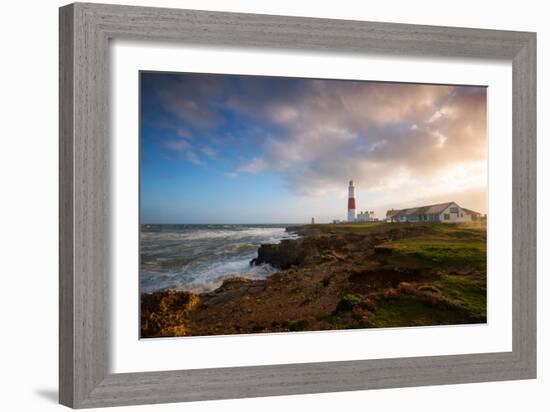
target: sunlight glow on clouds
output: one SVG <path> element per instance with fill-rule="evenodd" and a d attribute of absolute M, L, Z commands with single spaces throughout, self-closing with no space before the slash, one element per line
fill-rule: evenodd
<path fill-rule="evenodd" d="M 174 132 L 163 136 L 160 146 L 169 152 L 179 153 L 180 158 L 205 168 L 213 161 L 225 162 L 226 168 L 221 174 L 234 180 L 247 176 L 259 177 L 267 173 L 278 176 L 291 196 L 319 198 L 330 196 L 345 197 L 347 181 L 351 178 L 357 183 L 359 200 L 365 208 L 404 207 L 416 202 L 428 203 L 453 200 L 485 213 L 487 169 L 486 88 L 480 87 L 425 85 L 389 83 L 275 78 L 254 76 L 186 75 L 151 75 L 151 102 L 162 110 L 145 114 L 145 118 L 162 118 Z"/>
<path fill-rule="evenodd" d="M 263 156 L 255 158 L 240 168 L 241 171 L 257 172 L 261 170 L 281 171 L 291 191 L 307 195 L 325 193 L 332 188 L 336 191 L 342 191 L 342 182 L 352 176 L 363 189 L 374 190 L 390 186 L 396 190 L 408 186 L 425 186 L 422 182 L 429 181 L 434 192 L 460 187 L 465 189 L 485 186 L 486 167 L 477 167 L 478 163 L 486 158 L 486 119 L 485 88 L 474 88 L 418 85 L 337 83 L 315 81 L 312 86 L 301 92 L 305 94 L 295 102 L 292 120 L 280 113 L 291 113 L 286 102 L 270 101 L 270 109 L 261 108 L 258 114 L 251 108 L 246 112 L 262 120 L 276 122 L 283 126 L 283 132 L 275 139 L 268 139 L 262 143 Z M 468 178 L 466 187 L 465 180 L 448 178 L 451 170 L 470 170 L 475 165 L 476 174 Z"/>

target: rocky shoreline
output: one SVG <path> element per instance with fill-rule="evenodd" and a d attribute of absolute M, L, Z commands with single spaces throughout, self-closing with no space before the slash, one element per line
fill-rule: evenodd
<path fill-rule="evenodd" d="M 281 270 L 263 280 L 253 280 L 238 276 L 227 277 L 219 288 L 211 292 L 198 294 L 182 291 L 164 291 L 141 295 L 141 337 L 225 335 L 229 334 L 426 325 L 477 323 L 486 321 L 486 300 L 485 227 L 473 227 L 461 225 L 415 224 L 381 224 L 356 225 L 323 225 L 288 227 L 287 231 L 299 234 L 300 238 L 283 240 L 278 244 L 261 245 L 251 264 L 269 264 Z"/>

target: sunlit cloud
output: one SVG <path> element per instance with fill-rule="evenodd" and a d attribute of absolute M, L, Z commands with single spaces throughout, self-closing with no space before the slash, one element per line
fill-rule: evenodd
<path fill-rule="evenodd" d="M 267 139 L 262 143 L 263 156 L 252 159 L 238 170 L 247 172 L 272 171 L 281 173 L 292 192 L 305 195 L 322 195 L 332 191 L 342 191 L 343 182 L 352 177 L 364 190 L 373 192 L 384 189 L 401 190 L 407 186 L 423 187 L 427 181 L 434 195 L 442 190 L 464 186 L 466 181 L 458 177 L 449 180 L 449 173 L 458 169 L 470 170 L 474 164 L 478 179 L 462 189 L 477 187 L 485 182 L 485 163 L 478 167 L 480 161 L 486 159 L 486 114 L 485 89 L 447 86 L 384 85 L 370 84 L 360 87 L 336 87 L 327 82 L 325 86 L 316 81 L 315 86 L 306 91 L 304 96 L 291 110 L 285 105 L 283 110 L 276 108 L 267 111 L 267 119 L 284 125 L 284 132 L 276 139 Z M 266 116 L 261 110 L 256 116 Z M 293 113 L 283 117 L 280 113 Z M 299 116 L 298 120 L 286 120 Z"/>
<path fill-rule="evenodd" d="M 239 155 L 231 158 L 233 167 L 223 175 L 229 179 L 242 175 L 260 176 L 263 172 L 280 176 L 289 193 L 296 196 L 315 197 L 345 197 L 345 184 L 352 178 L 370 208 L 383 207 L 387 201 L 398 207 L 414 202 L 435 202 L 439 199 L 457 201 L 460 193 L 486 193 L 487 167 L 486 89 L 482 87 L 294 79 L 240 76 L 183 75 L 164 80 L 157 97 L 162 108 L 180 122 L 173 139 L 168 139 L 162 144 L 165 149 L 180 153 L 183 159 L 196 165 L 223 158 L 228 146 L 240 147 Z M 464 196 L 475 203 L 464 206 L 486 211 L 485 196 Z"/>

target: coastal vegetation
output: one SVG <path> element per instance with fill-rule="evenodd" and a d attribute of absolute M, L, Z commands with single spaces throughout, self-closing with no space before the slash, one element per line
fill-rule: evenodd
<path fill-rule="evenodd" d="M 385 223 L 310 225 L 286 228 L 300 234 L 301 238 L 285 240 L 278 244 L 261 246 L 252 264 L 268 263 L 280 270 L 262 281 L 236 276 L 227 277 L 219 288 L 211 292 L 196 294 L 184 291 L 162 291 L 141 295 L 141 337 L 223 335 L 227 334 L 324 330 L 469 324 L 486 322 L 486 223 L 482 220 L 460 224 L 424 223 L 389 224 Z"/>

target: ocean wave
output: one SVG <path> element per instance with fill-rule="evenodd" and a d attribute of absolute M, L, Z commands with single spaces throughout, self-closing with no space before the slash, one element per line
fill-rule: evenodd
<path fill-rule="evenodd" d="M 141 232 L 141 239 L 153 242 L 156 240 L 188 240 L 192 241 L 197 240 L 220 239 L 234 240 L 246 238 L 257 238 L 278 239 L 282 237 L 292 237 L 293 235 L 286 232 L 284 228 L 245 228 L 232 230 L 222 229 L 202 229 L 182 231 L 156 232 Z"/>
<path fill-rule="evenodd" d="M 288 233 L 281 227 L 256 227 L 221 225 L 212 226 L 190 227 L 171 225 L 161 226 L 157 225 L 151 230 L 142 231 L 140 249 L 140 287 L 143 292 L 149 292 L 165 289 L 187 290 L 199 293 L 215 289 L 221 285 L 225 276 L 237 275 L 255 279 L 263 279 L 277 270 L 268 265 L 250 266 L 250 260 L 256 257 L 259 244 L 272 243 L 279 243 L 282 239 L 295 238 L 296 235 Z"/>
<path fill-rule="evenodd" d="M 239 276 L 251 279 L 264 279 L 271 274 L 275 273 L 277 269 L 267 264 L 256 266 L 250 266 L 248 260 L 241 260 L 223 263 L 215 263 L 200 270 L 195 270 L 192 274 L 184 272 L 172 273 L 147 272 L 140 275 L 140 288 L 142 293 L 149 293 L 165 289 L 182 290 L 198 293 L 208 292 L 216 289 L 222 285 L 223 281 L 229 277 L 235 276 Z"/>

